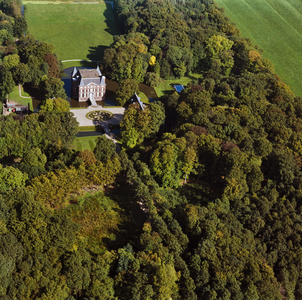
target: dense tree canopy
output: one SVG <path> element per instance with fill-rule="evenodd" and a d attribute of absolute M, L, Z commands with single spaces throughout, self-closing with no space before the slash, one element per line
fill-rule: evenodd
<path fill-rule="evenodd" d="M 53 99 L 47 99 L 41 104 L 40 109 L 46 111 L 50 112 L 54 111 L 61 112 L 69 112 L 70 110 L 70 106 L 69 102 L 61 98 L 55 98 Z"/>
<path fill-rule="evenodd" d="M 78 124 L 61 99 L 48 99 L 60 89 L 58 75 L 59 65 L 51 45 L 37 41 L 31 36 L 21 37 L 17 45 L 10 45 L 10 36 L 14 36 L 13 21 L 15 0 L 0 1 L 1 19 L 11 26 L 0 27 L 4 63 L 0 65 L 0 88 L 2 99 L 16 83 L 30 82 L 39 85 L 47 95 L 40 112 L 23 117 L 14 114 L 0 119 L 0 298 L 6 299 L 163 299 L 215 299 L 262 300 L 302 299 L 302 259 L 302 171 L 302 102 L 274 72 L 272 64 L 262 57 L 262 51 L 240 35 L 240 31 L 228 20 L 212 0 L 202 1 L 115 1 L 117 18 L 124 32 L 105 53 L 103 71 L 121 84 L 117 94 L 124 102 L 142 80 L 150 84 L 160 78 L 175 78 L 188 74 L 193 70 L 200 73 L 200 79 L 189 83 L 181 93 L 171 92 L 142 109 L 137 103 L 129 106 L 120 125 L 121 133 L 117 139 L 123 151 L 104 135 L 97 139 L 93 150 L 74 151 L 70 146 L 78 129 Z"/>
<path fill-rule="evenodd" d="M 0 100 L 4 101 L 7 96 L 16 84 L 27 84 L 34 88 L 41 83 L 41 88 L 40 93 L 42 98 L 46 99 L 52 97 L 66 97 L 59 80 L 62 69 L 62 65 L 54 52 L 54 46 L 48 43 L 37 41 L 33 36 L 26 34 L 27 26 L 26 20 L 21 14 L 21 10 L 22 2 L 18 0 L 0 0 L 0 70 Z"/>

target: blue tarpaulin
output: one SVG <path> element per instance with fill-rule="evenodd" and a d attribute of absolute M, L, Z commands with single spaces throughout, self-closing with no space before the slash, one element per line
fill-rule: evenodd
<path fill-rule="evenodd" d="M 182 85 L 174 85 L 175 90 L 179 93 L 183 90 L 184 90 L 184 86 Z"/>

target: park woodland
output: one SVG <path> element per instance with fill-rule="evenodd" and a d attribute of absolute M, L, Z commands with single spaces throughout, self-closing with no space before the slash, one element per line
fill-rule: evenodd
<path fill-rule="evenodd" d="M 266 52 L 245 36 L 213 0 L 115 0 L 109 3 L 87 4 L 72 4 L 66 0 L 59 4 L 34 4 L 34 1 L 0 0 L 0 300 L 265 300 L 302 299 L 302 99 L 275 71 L 273 63 L 264 56 Z M 114 14 L 115 30 L 105 29 L 113 36 L 109 46 L 100 45 L 101 53 L 96 59 L 99 72 L 118 86 L 111 100 L 125 109 L 114 141 L 101 134 L 95 138 L 93 146 L 76 148 L 74 143 L 82 129 L 69 106 L 63 81 L 64 64 L 54 45 L 33 35 L 26 20 L 30 5 L 58 7 L 105 5 L 105 19 L 110 8 Z M 11 113 L 5 116 L 2 111 L 13 93 L 22 87 L 40 106 L 36 109 L 30 106 L 28 114 Z M 158 96 L 143 106 L 129 101 L 132 96 L 138 94 L 141 84 L 154 88 Z M 169 87 L 175 83 L 182 85 L 182 92 Z M 62 39 L 63 48 L 69 48 Z"/>

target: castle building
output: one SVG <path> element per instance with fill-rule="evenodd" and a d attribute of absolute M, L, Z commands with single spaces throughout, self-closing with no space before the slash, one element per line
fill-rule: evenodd
<path fill-rule="evenodd" d="M 71 76 L 71 97 L 81 102 L 86 102 L 84 101 L 91 100 L 92 105 L 96 105 L 96 101 L 105 100 L 105 96 L 106 88 L 105 78 L 102 74 L 98 67 L 95 69 L 77 69 L 75 66 Z"/>

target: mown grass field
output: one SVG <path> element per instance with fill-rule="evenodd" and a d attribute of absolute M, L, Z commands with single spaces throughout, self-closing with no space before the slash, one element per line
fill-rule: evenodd
<path fill-rule="evenodd" d="M 35 36 L 36 39 L 50 43 L 55 46 L 55 51 L 58 55 L 60 60 L 83 59 L 94 60 L 98 61 L 102 60 L 103 52 L 113 41 L 113 35 L 119 34 L 119 30 L 115 21 L 112 6 L 104 3 L 96 4 L 35 4 L 31 3 L 25 5 L 25 16 L 28 23 L 29 33 Z M 66 65 L 80 66 L 84 63 L 78 62 L 72 62 Z"/>
<path fill-rule="evenodd" d="M 271 60 L 275 67 L 276 72 L 291 88 L 296 95 L 302 96 L 302 88 L 301 84 L 302 76 L 302 2 L 298 0 L 215 0 L 219 6 L 224 8 L 226 14 L 237 26 L 241 30 L 242 36 L 251 38 L 252 42 L 264 50 L 263 56 Z"/>

